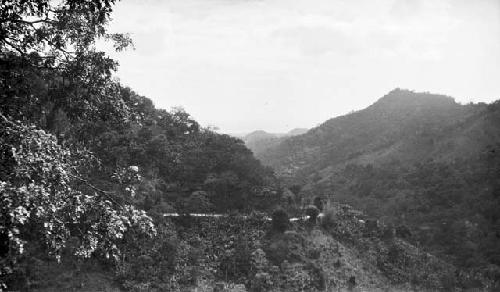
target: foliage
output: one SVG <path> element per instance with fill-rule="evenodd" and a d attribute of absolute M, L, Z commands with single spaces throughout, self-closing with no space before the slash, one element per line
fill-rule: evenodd
<path fill-rule="evenodd" d="M 289 218 L 288 214 L 285 210 L 281 208 L 277 208 L 272 214 L 272 229 L 277 232 L 282 233 L 286 231 L 289 225 Z"/>
<path fill-rule="evenodd" d="M 498 241 L 491 235 L 497 226 L 496 211 L 499 206 L 497 197 L 491 187 L 496 179 L 492 176 L 498 166 L 493 166 L 494 157 L 487 155 L 479 160 L 460 161 L 450 164 L 428 162 L 409 167 L 396 164 L 374 168 L 369 168 L 351 165 L 346 168 L 345 172 L 336 177 L 333 181 L 338 191 L 338 199 L 365 210 L 370 214 L 382 218 L 386 222 L 396 226 L 397 235 L 421 244 L 437 254 L 450 257 L 460 266 L 471 267 L 484 265 L 488 262 L 497 263 L 493 246 L 498 246 Z M 351 183 L 345 184 L 347 178 Z M 486 162 L 489 167 L 485 168 Z M 367 188 L 370 192 L 366 193 Z"/>
<path fill-rule="evenodd" d="M 85 50 L 99 37 L 107 37 L 116 40 L 120 39 L 119 35 L 106 35 L 104 26 L 108 20 L 116 0 L 106 1 L 83 1 L 69 0 L 56 3 L 45 0 L 35 0 L 33 1 L 8 1 L 2 3 L 2 11 L 0 18 L 2 24 L 0 41 L 2 45 L 24 54 L 31 52 L 46 52 L 45 56 L 54 58 L 58 56 L 56 52 L 50 50 L 57 50 L 63 53 L 67 53 L 67 49 L 73 49 L 78 52 Z M 19 39 L 21 35 L 25 36 Z"/>
<path fill-rule="evenodd" d="M 334 209 L 332 208 L 327 208 L 324 212 L 320 222 L 321 225 L 325 230 L 329 230 L 335 227 L 337 222 L 336 214 Z"/>
<path fill-rule="evenodd" d="M 182 213 L 209 213 L 213 209 L 213 205 L 209 200 L 207 193 L 202 191 L 194 191 L 188 198 L 184 199 L 180 199 L 181 201 L 179 205 L 178 210 L 182 210 Z"/>
<path fill-rule="evenodd" d="M 305 212 L 308 217 L 309 215 L 309 221 L 312 222 L 316 222 L 317 218 L 320 213 L 320 210 L 314 205 L 308 205 Z"/>
<path fill-rule="evenodd" d="M 331 200 L 349 204 L 386 223 L 408 226 L 410 232 L 398 232 L 416 244 L 420 244 L 433 253 L 446 258 L 463 267 L 482 267 L 492 264 L 498 265 L 498 231 L 500 205 L 498 200 L 499 180 L 499 156 L 500 134 L 500 103 L 461 105 L 446 96 L 395 89 L 367 108 L 341 117 L 334 118 L 300 136 L 287 139 L 277 146 L 259 155 L 262 160 L 275 167 L 279 175 L 290 185 L 301 185 L 301 195 L 307 200 L 327 194 Z"/>
<path fill-rule="evenodd" d="M 78 132 L 87 131 L 94 121 L 109 120 L 119 121 L 126 117 L 127 109 L 119 95 L 120 89 L 118 84 L 111 79 L 111 74 L 117 67 L 117 63 L 95 48 L 96 41 L 101 38 L 108 39 L 116 43 L 116 49 L 122 49 L 130 45 L 130 39 L 125 35 L 107 33 L 105 27 L 109 19 L 115 1 L 58 1 L 35 0 L 31 1 L 3 1 L 0 16 L 0 61 L 2 69 L 0 73 L 1 82 L 0 101 L 2 113 L 15 119 L 28 120 L 58 135 L 65 135 L 69 131 Z M 66 120 L 73 121 L 72 127 L 68 127 Z M 85 126 L 79 123 L 85 120 Z"/>
<path fill-rule="evenodd" d="M 280 198 L 280 187 L 271 169 L 262 166 L 240 140 L 202 128 L 190 115 L 180 108 L 169 111 L 155 108 L 151 100 L 138 95 L 111 78 L 118 64 L 95 47 L 98 40 L 110 40 L 118 51 L 131 45 L 131 39 L 125 34 L 109 34 L 106 29 L 115 1 L 56 1 L 34 0 L 29 1 L 3 1 L 0 13 L 0 124 L 0 193 L 1 223 L 0 228 L 2 284 L 7 273 L 27 267 L 29 261 L 48 253 L 58 259 L 72 261 L 74 254 L 86 258 L 94 255 L 108 265 L 113 262 L 119 280 L 127 289 L 172 290 L 179 289 L 179 285 L 191 285 L 202 276 L 200 272 L 208 260 L 212 270 L 221 263 L 217 260 L 204 258 L 203 252 L 207 244 L 219 258 L 222 248 L 194 236 L 186 238 L 181 225 L 174 227 L 164 222 L 163 212 L 216 212 L 272 210 Z M 248 263 L 235 277 L 241 277 L 248 273 L 251 247 L 246 245 L 260 235 L 259 229 L 238 241 L 234 249 L 235 261 Z M 147 210 L 159 226 L 159 234 L 153 238 L 155 231 L 152 219 L 139 209 Z M 245 222 L 263 222 L 263 216 L 252 217 Z M 218 235 L 220 230 L 212 230 L 208 237 Z"/>
<path fill-rule="evenodd" d="M 79 241 L 74 253 L 80 256 L 88 257 L 97 252 L 111 256 L 118 256 L 119 252 L 116 243 L 130 230 L 150 235 L 154 234 L 155 230 L 151 220 L 143 211 L 139 211 L 131 206 L 117 206 L 113 204 L 107 194 L 94 188 L 88 189 L 88 185 L 80 186 L 81 180 L 78 170 L 85 166 L 91 157 L 86 152 L 74 152 L 58 144 L 55 137 L 33 127 L 10 121 L 2 115 L 0 131 L 0 189 L 1 199 L 0 203 L 1 219 L 0 229 L 2 250 L 1 259 L 2 277 L 11 272 L 19 256 L 24 252 L 26 244 L 42 242 L 45 249 L 58 260 L 69 238 L 76 237 Z"/>
<path fill-rule="evenodd" d="M 122 283 L 125 288 L 132 290 L 141 290 L 140 287 L 147 287 L 147 290 L 170 290 L 173 279 L 181 278 L 181 273 L 185 272 L 185 268 L 189 251 L 189 246 L 184 242 L 180 241 L 175 230 L 175 226 L 168 222 L 162 222 L 157 224 L 158 234 L 154 237 L 147 237 L 130 234 L 121 241 L 120 245 L 124 251 L 122 256 L 117 263 L 116 272 L 117 280 Z"/>
<path fill-rule="evenodd" d="M 250 242 L 249 244 L 248 239 L 241 235 L 239 235 L 234 244 L 234 248 L 227 250 L 223 257 L 221 261 L 220 270 L 221 273 L 225 279 L 232 279 L 238 282 L 245 282 L 250 277 L 251 269 L 252 269 L 251 262 L 253 253 L 252 252 Z"/>
<path fill-rule="evenodd" d="M 203 129 L 188 114 L 181 110 L 170 112 L 155 109 L 150 100 L 136 94 L 129 90 L 123 90 L 123 97 L 133 115 L 139 119 L 118 125 L 104 125 L 105 131 L 93 137 L 91 148 L 102 160 L 105 173 L 110 174 L 115 168 L 130 165 L 138 165 L 144 180 L 138 187 L 134 202 L 148 210 L 162 204 L 173 206 L 181 212 L 226 212 L 230 210 L 250 211 L 254 209 L 266 210 L 273 207 L 279 198 L 278 190 L 279 186 L 272 172 L 262 166 L 240 140 Z"/>
<path fill-rule="evenodd" d="M 139 291 L 177 291 L 219 279 L 247 284 L 255 291 L 266 291 L 273 288 L 291 291 L 323 289 L 324 275 L 318 263 L 322 252 L 308 250 L 304 235 L 290 223 L 287 212 L 279 207 L 273 212 L 271 226 L 263 213 L 239 216 L 237 212 L 272 211 L 280 202 L 283 190 L 270 168 L 262 166 L 241 140 L 203 128 L 187 113 L 179 108 L 168 111 L 155 108 L 152 101 L 135 93 L 111 78 L 118 63 L 96 49 L 98 39 L 111 40 L 118 51 L 132 44 L 127 35 L 107 33 L 106 28 L 115 1 L 34 0 L 30 1 L 3 1 L 0 13 L 0 243 L 1 284 L 30 268 L 41 266 L 46 253 L 58 260 L 90 257 L 115 269 L 116 278 L 125 289 Z M 261 154 L 292 182 L 289 206 L 297 203 L 300 196 L 316 197 L 306 212 L 314 220 L 323 207 L 322 194 L 335 192 L 336 196 L 389 221 L 400 221 L 414 230 L 415 239 L 440 255 L 454 256 L 457 263 L 466 267 L 499 263 L 498 236 L 494 235 L 498 225 L 500 173 L 498 145 L 477 132 L 478 127 L 494 138 L 499 110 L 498 104 L 461 107 L 446 96 L 431 96 L 396 90 L 366 110 L 332 120 L 305 134 L 291 139 L 270 139 L 268 144 L 278 148 Z M 383 241 L 362 238 L 360 220 L 350 220 L 351 213 L 327 208 L 321 222 L 325 230 L 371 256 L 377 254 L 374 264 L 394 279 L 431 283 L 434 288 L 444 283 L 456 284 L 452 267 L 435 258 L 421 253 L 397 238 L 388 237 Z M 236 216 L 205 219 L 187 216 L 169 221 L 162 216 L 167 212 L 235 212 Z M 470 148 L 447 133 L 460 133 L 462 128 L 468 129 L 475 149 L 484 149 L 483 153 L 464 155 Z M 426 162 L 427 153 L 440 153 L 445 159 Z M 460 144 L 449 157 L 443 149 L 452 143 Z M 432 232 L 418 230 L 419 226 L 429 226 Z M 155 225 L 146 212 L 155 218 Z"/>
<path fill-rule="evenodd" d="M 313 203 L 318 209 L 320 211 L 322 211 L 324 207 L 324 202 L 322 201 L 326 200 L 321 196 L 318 196 L 314 198 Z"/>

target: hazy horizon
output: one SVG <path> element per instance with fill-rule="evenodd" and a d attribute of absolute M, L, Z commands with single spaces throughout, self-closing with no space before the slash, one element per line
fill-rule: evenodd
<path fill-rule="evenodd" d="M 452 96 L 459 102 L 490 102 L 500 97 L 500 2 L 494 0 L 472 1 L 442 0 L 371 1 L 241 0 L 191 0 L 149 1 L 128 0 L 117 3 L 110 26 L 110 31 L 131 33 L 136 49 L 118 53 L 107 51 L 121 63 L 117 76 L 135 91 L 152 99 L 158 108 L 181 106 L 204 126 L 215 126 L 225 133 L 248 133 L 258 129 L 273 133 L 283 133 L 295 128 L 310 128 L 330 118 L 364 108 L 396 87 L 419 91 L 426 91 Z"/>

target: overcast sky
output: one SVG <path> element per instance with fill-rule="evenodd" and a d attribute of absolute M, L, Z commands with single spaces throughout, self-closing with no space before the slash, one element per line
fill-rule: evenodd
<path fill-rule="evenodd" d="M 223 133 L 242 133 L 260 129 L 272 132 L 284 132 L 297 127 L 312 127 L 332 117 L 366 107 L 395 87 L 446 94 L 455 97 L 458 102 L 481 101 L 489 102 L 500 98 L 500 0 L 208 0 L 121 0 L 115 8 L 110 28 L 114 32 L 129 32 L 134 40 L 136 49 L 111 55 L 121 63 L 117 74 L 123 84 L 152 99 L 157 107 L 168 109 L 175 106 L 182 106 L 203 125 L 218 126 Z"/>

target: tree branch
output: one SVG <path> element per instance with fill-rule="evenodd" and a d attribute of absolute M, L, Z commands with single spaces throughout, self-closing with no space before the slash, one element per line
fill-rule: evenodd
<path fill-rule="evenodd" d="M 115 192 L 107 191 L 101 189 L 93 185 L 85 179 L 78 176 L 72 174 L 68 174 L 69 176 L 82 182 L 95 191 L 100 193 L 103 194 L 103 195 L 114 203 L 122 207 L 123 207 L 123 205 L 115 200 L 116 199 L 112 197 L 111 194 L 116 194 Z"/>
<path fill-rule="evenodd" d="M 101 189 L 97 187 L 92 184 L 87 180 L 78 176 L 71 174 L 67 174 L 71 177 L 80 181 L 84 183 L 93 190 L 102 194 L 107 198 L 111 200 L 114 203 L 124 208 L 123 204 L 118 202 L 112 195 L 116 195 L 116 192 L 112 191 L 106 191 Z M 122 198 L 125 202 L 131 205 L 133 205 L 133 203 L 124 198 Z"/>
<path fill-rule="evenodd" d="M 8 22 L 21 23 L 31 25 L 41 23 L 56 24 L 57 22 L 51 19 L 45 18 L 47 19 L 41 19 L 33 21 L 28 21 L 20 19 L 7 19 L 4 21 Z"/>
<path fill-rule="evenodd" d="M 7 41 L 6 37 L 5 39 L 1 40 L 2 41 L 4 42 L 18 52 L 23 56 L 26 55 L 26 52 L 17 47 L 16 45 L 11 43 L 12 42 Z"/>

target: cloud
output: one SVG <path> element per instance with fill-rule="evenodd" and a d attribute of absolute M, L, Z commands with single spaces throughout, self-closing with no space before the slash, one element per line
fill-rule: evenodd
<path fill-rule="evenodd" d="M 111 31 L 132 33 L 137 49 L 113 55 L 121 64 L 118 74 L 122 81 L 140 93 L 152 98 L 158 106 L 165 108 L 181 105 L 203 124 L 214 124 L 227 132 L 242 132 L 260 128 L 277 132 L 287 131 L 289 127 L 309 127 L 336 115 L 367 106 L 391 89 L 399 87 L 450 94 L 458 99 L 490 101 L 500 97 L 500 86 L 496 77 L 500 75 L 500 2 L 496 0 L 469 1 L 464 0 L 223 0 L 128 0 L 117 3 Z"/>
<path fill-rule="evenodd" d="M 397 20 L 405 22 L 413 19 L 417 17 L 422 11 L 422 7 L 423 5 L 422 0 L 396 0 L 391 7 L 389 11 L 390 16 Z"/>
<path fill-rule="evenodd" d="M 296 48 L 303 54 L 307 56 L 321 56 L 332 53 L 336 53 L 348 56 L 353 55 L 360 50 L 360 45 L 356 40 L 356 39 L 340 29 L 323 26 L 298 26 L 278 29 L 272 33 L 272 37 L 277 39 L 282 42 L 287 48 Z"/>

